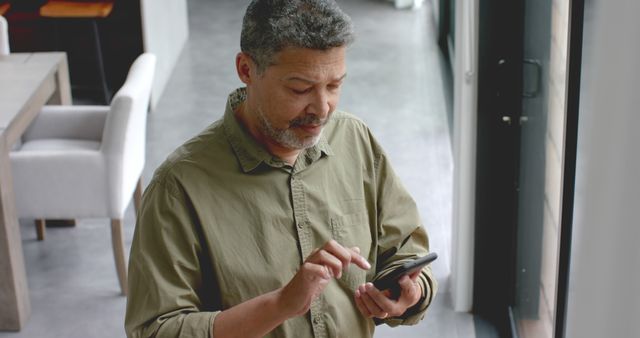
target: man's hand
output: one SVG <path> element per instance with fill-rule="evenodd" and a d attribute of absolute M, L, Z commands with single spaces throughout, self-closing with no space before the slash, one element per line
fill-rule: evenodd
<path fill-rule="evenodd" d="M 323 292 L 326 286 L 332 278 L 340 278 L 342 274 L 343 270 L 347 268 L 349 264 L 353 264 L 365 270 L 371 267 L 365 258 L 360 256 L 358 247 L 350 248 L 345 248 L 334 240 L 330 240 L 321 248 L 315 250 L 305 261 L 296 274 L 288 284 L 280 290 L 280 299 L 283 309 L 288 312 L 291 317 L 301 315 L 308 311 L 313 300 Z"/>
<path fill-rule="evenodd" d="M 383 319 L 389 317 L 396 317 L 404 314 L 406 310 L 417 303 L 421 297 L 422 291 L 420 286 L 416 281 L 421 271 L 417 271 L 409 276 L 404 276 L 398 281 L 401 288 L 401 292 L 400 297 L 396 300 L 390 298 L 390 294 L 387 290 L 383 291 L 378 290 L 372 283 L 361 284 L 355 292 L 355 301 L 358 308 L 365 317 L 375 317 Z"/>

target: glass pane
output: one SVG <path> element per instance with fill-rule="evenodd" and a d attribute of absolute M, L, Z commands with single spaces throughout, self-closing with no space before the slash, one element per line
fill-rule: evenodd
<path fill-rule="evenodd" d="M 524 94 L 521 124 L 521 145 L 516 273 L 516 292 L 513 313 L 516 326 L 520 337 L 553 337 L 556 291 L 562 185 L 562 165 L 564 142 L 565 99 L 569 5 L 570 0 L 525 0 L 525 40 L 523 82 Z"/>

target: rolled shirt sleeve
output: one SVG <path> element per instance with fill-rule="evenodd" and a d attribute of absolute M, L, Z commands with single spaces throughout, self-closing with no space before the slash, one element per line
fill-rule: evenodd
<path fill-rule="evenodd" d="M 201 297 L 203 293 L 203 269 L 201 260 L 202 252 L 201 244 L 196 234 L 198 224 L 188 209 L 189 203 L 181 192 L 177 183 L 164 175 L 158 175 L 145 192 L 141 210 L 139 214 L 131 250 L 128 280 L 129 292 L 125 321 L 126 336 L 133 338 L 148 337 L 212 337 L 213 322 L 219 311 L 205 311 Z"/>
<path fill-rule="evenodd" d="M 371 137 L 376 154 L 375 171 L 377 186 L 378 245 L 377 273 L 373 280 L 381 278 L 403 263 L 429 253 L 429 241 L 427 233 L 421 223 L 416 204 L 395 173 L 384 152 L 372 136 Z M 413 325 L 422 320 L 437 290 L 437 282 L 433 276 L 430 266 L 425 266 L 418 278 L 418 282 L 422 290 L 422 296 L 418 303 L 406 311 L 402 316 L 376 320 L 376 324 L 385 323 L 391 326 L 404 325 Z"/>

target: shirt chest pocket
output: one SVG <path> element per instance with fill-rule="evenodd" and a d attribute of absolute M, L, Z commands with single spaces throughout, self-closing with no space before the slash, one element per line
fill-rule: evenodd
<path fill-rule="evenodd" d="M 356 246 L 360 249 L 361 255 L 366 258 L 369 257 L 372 247 L 372 236 L 371 231 L 376 230 L 371 228 L 366 212 L 363 210 L 360 212 L 350 214 L 331 217 L 331 226 L 332 238 L 344 246 L 350 248 Z M 352 291 L 367 280 L 367 271 L 351 264 L 345 271 L 340 281 L 346 284 Z"/>

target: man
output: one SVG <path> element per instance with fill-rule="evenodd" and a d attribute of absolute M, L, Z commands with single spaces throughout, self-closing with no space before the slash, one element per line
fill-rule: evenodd
<path fill-rule="evenodd" d="M 157 170 L 144 196 L 130 256 L 129 283 L 130 292 L 125 325 L 129 337 L 372 337 L 376 323 L 413 324 L 421 320 L 437 289 L 429 267 L 401 280 L 401 295 L 396 300 L 370 283 L 406 261 L 428 253 L 428 238 L 421 225 L 415 204 L 393 172 L 384 152 L 360 119 L 335 110 L 346 73 L 345 48 L 354 39 L 350 19 L 330 0 L 253 0 L 245 14 L 236 66 L 239 78 L 246 86 L 230 94 L 224 117 L 176 150 Z"/>

